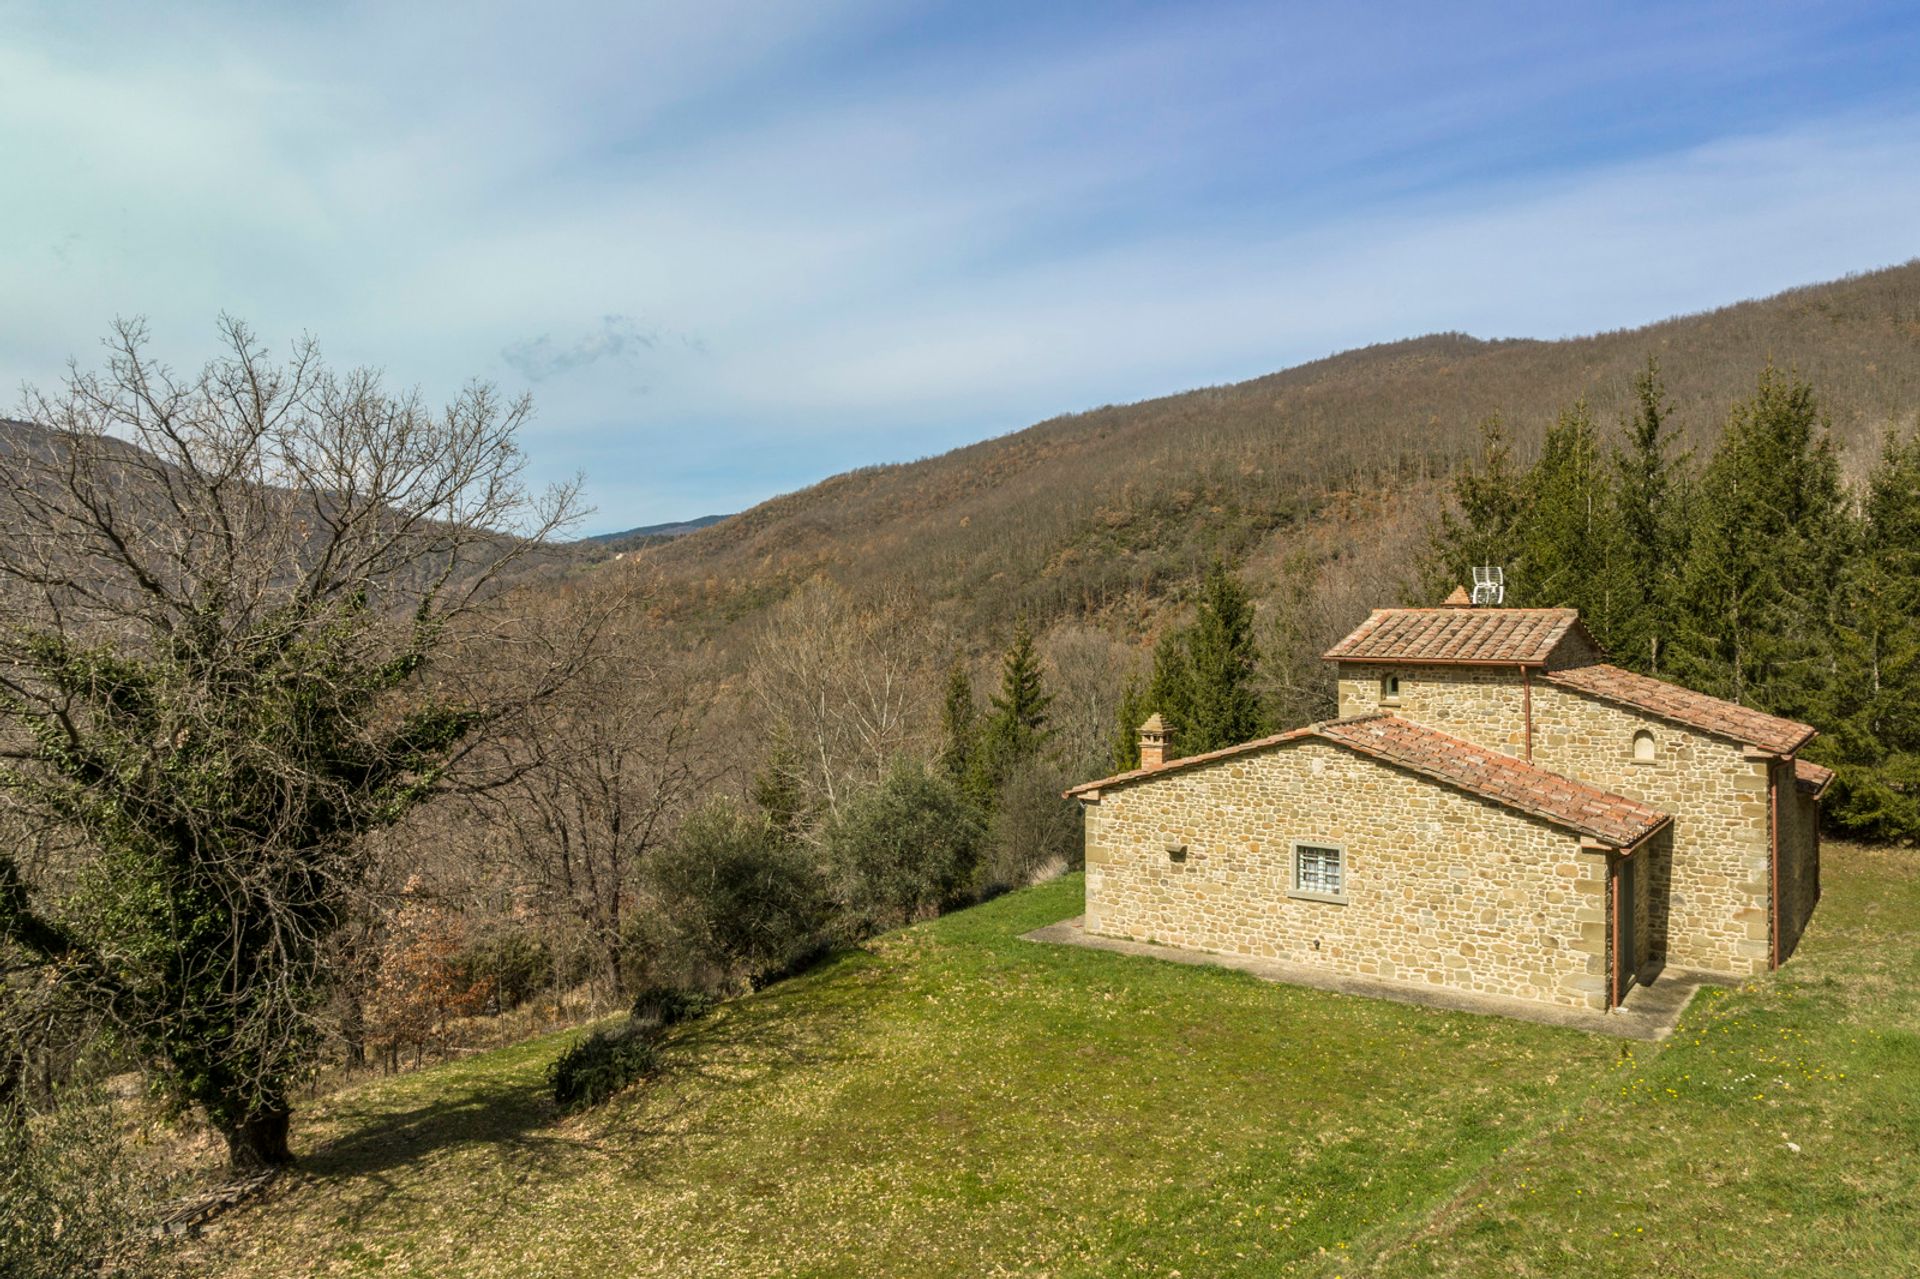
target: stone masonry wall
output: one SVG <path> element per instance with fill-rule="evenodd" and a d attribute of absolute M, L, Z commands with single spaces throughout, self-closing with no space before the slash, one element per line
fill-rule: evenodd
<path fill-rule="evenodd" d="M 1657 966 L 1665 952 L 1665 913 L 1660 904 L 1660 894 L 1670 879 L 1671 827 L 1647 841 L 1624 861 L 1625 871 L 1633 877 L 1634 936 L 1640 940 L 1636 947 L 1636 965 L 1628 975 L 1629 982 L 1641 980 Z"/>
<path fill-rule="evenodd" d="M 1745 759 L 1740 744 L 1687 729 L 1665 720 L 1536 680 L 1533 688 L 1534 764 L 1649 804 L 1674 816 L 1670 862 L 1656 877 L 1649 896 L 1667 918 L 1650 923 L 1655 935 L 1665 937 L 1665 959 L 1679 966 L 1743 975 L 1766 971 L 1769 955 L 1769 824 L 1766 764 Z M 1654 735 L 1655 757 L 1651 765 L 1633 761 L 1633 735 L 1641 729 Z"/>
<path fill-rule="evenodd" d="M 1647 896 L 1656 907 L 1649 934 L 1677 966 L 1744 975 L 1766 971 L 1769 956 L 1768 825 L 1765 764 L 1745 759 L 1739 744 L 1684 728 L 1658 717 L 1560 688 L 1536 675 L 1532 680 L 1533 763 L 1668 811 L 1675 817 L 1672 855 L 1655 863 Z M 1338 670 L 1341 715 L 1385 711 L 1505 753 L 1525 757 L 1526 694 L 1517 668 L 1391 667 L 1343 662 Z M 1642 727 L 1654 735 L 1657 759 L 1650 765 L 1632 762 L 1632 736 Z M 1400 701 L 1382 702 L 1382 676 L 1399 675 Z M 1782 916 L 1804 921 L 1812 906 L 1799 905 Z M 1797 890 L 1796 902 L 1817 894 L 1817 870 L 1811 887 Z M 1788 822 L 1783 790 L 1783 828 Z"/>
<path fill-rule="evenodd" d="M 1524 748 L 1524 694 L 1516 667 L 1479 667 L 1391 666 L 1343 662 L 1339 667 L 1339 715 L 1345 717 L 1382 711 L 1509 755 L 1520 756 Z M 1399 701 L 1387 700 L 1382 693 L 1387 676 L 1399 677 Z"/>
<path fill-rule="evenodd" d="M 1818 800 L 1801 793 L 1792 778 L 1791 767 L 1782 767 L 1780 795 L 1780 883 L 1782 896 L 1780 918 L 1782 935 L 1779 954 L 1782 963 L 1793 953 L 1819 899 L 1819 861 Z"/>
<path fill-rule="evenodd" d="M 1086 807 L 1087 927 L 1090 932 L 1235 954 L 1275 958 L 1353 976 L 1525 998 L 1570 1007 L 1606 1006 L 1606 868 L 1604 855 L 1581 852 L 1573 834 L 1326 742 L 1308 739 L 1108 789 Z M 1290 897 L 1294 840 L 1342 846 L 1347 900 L 1339 903 Z"/>

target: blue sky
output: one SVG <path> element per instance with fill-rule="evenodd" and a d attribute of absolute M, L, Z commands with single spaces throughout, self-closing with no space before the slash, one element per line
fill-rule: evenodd
<path fill-rule="evenodd" d="M 852 0 L 681 4 L 24 4 L 0 3 L 0 385 L 55 381 L 70 354 L 90 362 L 113 316 L 146 315 L 166 356 L 197 364 L 226 310 L 278 341 L 311 330 L 335 363 L 371 364 L 441 397 L 474 374 L 535 396 L 539 413 L 525 441 L 538 477 L 585 473 L 594 532 L 736 508 L 854 465 L 914 458 L 1074 410 L 1256 375 L 1340 349 L 1442 329 L 1542 338 L 1630 325 L 1920 256 L 1920 9 L 1910 5 L 867 4 Z"/>

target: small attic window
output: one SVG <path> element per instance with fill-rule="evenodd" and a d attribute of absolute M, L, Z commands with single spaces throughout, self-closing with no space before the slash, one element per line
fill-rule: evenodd
<path fill-rule="evenodd" d="M 1649 730 L 1641 729 L 1633 734 L 1631 748 L 1631 760 L 1637 764 L 1653 764 L 1656 760 L 1656 743 L 1653 735 Z"/>
<path fill-rule="evenodd" d="M 1401 700 L 1400 677 L 1396 674 L 1390 674 L 1383 677 L 1380 682 L 1380 700 L 1382 704 L 1398 704 Z"/>

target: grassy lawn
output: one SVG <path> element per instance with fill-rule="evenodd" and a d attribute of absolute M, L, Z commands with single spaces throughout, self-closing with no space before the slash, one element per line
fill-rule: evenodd
<path fill-rule="evenodd" d="M 729 1008 L 677 1040 L 668 1078 L 581 1119 L 558 1121 L 542 1094 L 543 1069 L 567 1038 L 553 1035 L 445 1067 L 345 1091 L 300 1117 L 302 1168 L 262 1206 L 230 1216 L 191 1261 L 219 1274 L 722 1275 L 1899 1275 L 1920 1272 L 1920 867 L 1912 854 L 1829 846 L 1826 898 L 1799 955 L 1777 976 L 1738 991 L 1705 991 L 1670 1042 L 1656 1049 L 1561 1029 L 1269 985 L 1239 974 L 1017 941 L 1018 933 L 1077 912 L 1080 881 L 1073 877 L 903 932 Z"/>

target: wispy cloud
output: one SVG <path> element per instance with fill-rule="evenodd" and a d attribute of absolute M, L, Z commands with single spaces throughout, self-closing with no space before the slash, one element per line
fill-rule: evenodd
<path fill-rule="evenodd" d="M 505 363 L 528 380 L 536 383 L 604 361 L 618 365 L 632 366 L 643 352 L 655 349 L 661 340 L 656 332 L 643 329 L 629 316 L 618 314 L 601 316 L 598 326 L 571 338 L 557 338 L 549 332 L 511 342 L 500 353 Z"/>
<path fill-rule="evenodd" d="M 49 380 L 118 314 L 145 313 L 178 361 L 202 352 L 220 310 L 245 315 L 267 334 L 319 333 L 336 361 L 374 364 L 438 393 L 476 372 L 537 389 L 534 462 L 557 476 L 584 469 L 609 527 L 732 507 L 850 464 L 921 454 L 1068 409 L 1258 373 L 1348 345 L 1441 328 L 1541 336 L 1633 323 L 1912 256 L 1920 170 L 1920 17 L 1895 6 L 1706 5 L 1534 10 L 1386 5 L 1359 25 L 1346 5 L 1208 3 L 1168 8 L 707 1 L 657 7 L 582 4 L 533 19 L 512 6 L 357 6 L 320 10 L 180 6 L 14 9 L 0 59 L 0 148 L 9 174 L 0 243 L 49 247 L 0 257 L 0 381 Z"/>

